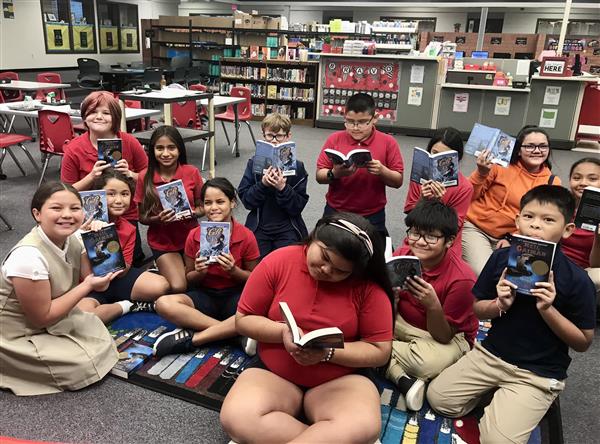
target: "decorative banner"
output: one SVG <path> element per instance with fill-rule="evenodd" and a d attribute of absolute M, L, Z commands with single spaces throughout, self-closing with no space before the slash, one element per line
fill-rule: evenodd
<path fill-rule="evenodd" d="M 542 108 L 541 113 L 539 124 L 538 126 L 541 128 L 555 128 L 556 124 L 558 109 L 554 109 Z"/>
<path fill-rule="evenodd" d="M 458 112 L 465 113 L 468 111 L 469 97 L 469 93 L 455 93 L 454 96 L 453 108 L 453 112 Z"/>
<path fill-rule="evenodd" d="M 2 7 L 3 11 L 3 15 L 5 19 L 15 19 L 14 11 L 14 7 L 13 0 L 3 0 L 3 4 Z"/>
<path fill-rule="evenodd" d="M 138 42 L 137 27 L 121 27 L 120 31 L 121 37 L 121 51 L 137 51 L 139 50 L 138 46 Z"/>
<path fill-rule="evenodd" d="M 90 24 L 85 24 L 83 25 L 72 25 L 73 35 L 73 49 L 76 51 L 95 51 L 94 38 L 94 26 Z"/>
<path fill-rule="evenodd" d="M 46 31 L 47 45 L 48 51 L 57 52 L 63 51 L 67 52 L 71 51 L 71 47 L 69 33 L 69 24 L 53 23 L 46 23 Z"/>
<path fill-rule="evenodd" d="M 497 96 L 496 99 L 494 113 L 496 115 L 501 115 L 508 116 L 510 113 L 511 97 L 509 96 Z"/>
<path fill-rule="evenodd" d="M 100 26 L 100 48 L 101 52 L 115 51 L 115 52 L 119 50 L 118 29 L 116 26 Z"/>
<path fill-rule="evenodd" d="M 326 116 L 344 116 L 346 100 L 356 93 L 361 92 L 369 94 L 374 98 L 379 119 L 396 120 L 400 70 L 397 62 L 353 60 L 326 60 L 324 64 L 324 74 L 322 82 L 322 93 L 321 115 Z"/>

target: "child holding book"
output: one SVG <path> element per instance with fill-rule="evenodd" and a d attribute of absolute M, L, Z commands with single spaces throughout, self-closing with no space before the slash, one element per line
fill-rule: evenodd
<path fill-rule="evenodd" d="M 102 189 L 106 191 L 109 221 L 115 225 L 125 262 L 127 267 L 117 278 L 113 280 L 105 291 L 100 292 L 94 291 L 79 302 L 78 306 L 81 310 L 94 313 L 105 323 L 129 312 L 144 311 L 152 311 L 152 302 L 169 291 L 169 283 L 163 276 L 153 273 L 132 266 L 133 253 L 136 234 L 135 228 L 125 220 L 123 216 L 128 210 L 135 188 L 135 182 L 117 170 L 111 168 L 103 171 L 102 175 L 93 182 L 93 189 Z M 107 225 L 102 221 L 91 221 L 81 228 L 85 230 L 90 229 L 96 231 Z"/>
<path fill-rule="evenodd" d="M 459 170 L 458 175 L 458 185 L 454 187 L 446 187 L 439 182 L 431 180 L 423 184 L 412 181 L 409 184 L 409 188 L 404 208 L 405 214 L 409 214 L 414 208 L 420 200 L 437 200 L 452 208 L 456 211 L 458 218 L 458 232 L 451 246 L 460 254 L 462 254 L 462 227 L 473 196 L 473 185 Z M 433 136 L 428 143 L 427 150 L 430 154 L 435 154 L 453 150 L 457 152 L 459 161 L 463 158 L 464 147 L 462 137 L 459 131 L 451 127 L 437 129 Z"/>
<path fill-rule="evenodd" d="M 95 91 L 88 95 L 81 104 L 81 117 L 87 131 L 69 142 L 66 146 L 61 166 L 61 181 L 71 184 L 79 191 L 90 190 L 95 179 L 101 175 L 111 165 L 103 160 L 98 160 L 98 139 L 122 139 L 122 157 L 116 164 L 114 168 L 136 181 L 139 173 L 148 166 L 148 158 L 143 148 L 135 137 L 119 130 L 122 116 L 122 112 L 118 101 L 111 93 L 104 91 Z M 136 241 L 134 255 L 134 263 L 139 266 L 144 258 L 138 226 L 138 213 L 137 204 L 133 202 L 129 209 L 123 217 L 136 228 Z"/>
<path fill-rule="evenodd" d="M 253 174 L 255 158 L 249 160 L 238 188 L 238 192 L 242 203 L 250 212 L 247 217 L 245 225 L 254 232 L 262 258 L 277 248 L 297 243 L 305 238 L 308 233 L 301 214 L 308 201 L 309 197 L 306 192 L 308 174 L 305 169 L 303 162 L 296 160 L 295 174 L 290 176 L 284 176 L 282 171 L 277 168 L 270 166 L 264 174 Z M 291 137 L 291 121 L 288 116 L 277 113 L 271 113 L 264 118 L 261 125 L 264 139 L 268 142 L 275 144 L 280 144 L 289 141 Z"/>
<path fill-rule="evenodd" d="M 427 394 L 430 405 L 445 416 L 456 417 L 464 416 L 474 408 L 484 394 L 495 391 L 490 405 L 486 407 L 479 424 L 480 440 L 485 443 L 508 442 L 526 443 L 531 433 L 564 387 L 570 361 L 569 348 L 579 352 L 586 351 L 591 344 L 596 324 L 595 311 L 595 289 L 586 272 L 567 258 L 560 248 L 556 249 L 548 282 L 538 282 L 530 295 L 522 293 L 506 278 L 509 248 L 501 248 L 493 253 L 481 273 L 473 289 L 476 300 L 473 310 L 479 319 L 492 319 L 492 325 L 485 339 L 431 382 Z M 519 213 L 516 218 L 518 234 L 556 243 L 570 236 L 574 229 L 572 221 L 576 203 L 570 192 L 561 186 L 540 185 L 527 192 L 521 200 Z"/>
<path fill-rule="evenodd" d="M 364 216 L 374 225 L 377 231 L 387 236 L 385 224 L 386 187 L 399 188 L 403 181 L 403 162 L 399 147 L 394 138 L 377 130 L 375 126 L 378 118 L 375 112 L 375 102 L 369 94 L 358 93 L 348 99 L 345 111 L 345 131 L 334 132 L 326 141 L 317 160 L 317 168 L 316 179 L 318 183 L 328 185 L 324 215 L 330 214 L 336 211 L 348 211 Z M 328 148 L 332 148 L 345 154 L 355 149 L 360 148 L 369 150 L 372 158 L 364 168 L 359 168 L 354 164 L 350 165 L 333 163 L 324 150 Z"/>
<path fill-rule="evenodd" d="M 382 240 L 373 227 L 365 218 L 349 213 L 338 213 L 321 218 L 304 245 L 282 247 L 264 258 L 251 275 L 241 297 L 236 316 L 237 332 L 258 340 L 258 355 L 253 364 L 240 375 L 226 397 L 221 410 L 221 424 L 235 442 L 373 442 L 379 437 L 381 422 L 378 391 L 370 380 L 358 373 L 360 368 L 380 366 L 386 363 L 390 354 L 392 334 L 391 288 L 385 269 Z M 345 344 L 343 349 L 299 347 L 294 344 L 289 327 L 283 321 L 279 306 L 280 301 L 286 302 L 303 334 L 317 328 L 337 326 L 343 331 Z"/>
<path fill-rule="evenodd" d="M 204 214 L 200 193 L 203 183 L 199 170 L 195 166 L 187 164 L 185 143 L 177 129 L 171 126 L 165 125 L 157 128 L 152 134 L 148 156 L 148 168 L 138 176 L 134 200 L 140 207 L 140 222 L 148 226 L 147 239 L 160 273 L 169 283 L 171 292 L 181 292 L 186 290 L 187 286 L 183 252 L 188 233 L 198 226 L 197 218 Z M 156 188 L 157 187 L 178 180 L 182 180 L 188 201 L 192 207 L 192 215 L 183 219 L 176 218 L 174 210 L 162 208 Z"/>
<path fill-rule="evenodd" d="M 410 410 L 419 411 L 423 403 L 425 392 L 425 383 L 438 375 L 441 371 L 455 362 L 472 347 L 478 328 L 478 321 L 473 312 L 474 298 L 470 290 L 477 279 L 469 266 L 463 261 L 459 252 L 452 248 L 458 232 L 458 219 L 454 209 L 436 200 L 421 200 L 405 218 L 408 245 L 404 245 L 394 252 L 394 256 L 416 256 L 421 263 L 422 276 L 408 277 L 405 289 L 396 288 L 397 304 L 392 355 L 386 374 L 387 378 L 394 382 L 405 397 L 407 406 Z"/>
<path fill-rule="evenodd" d="M 505 168 L 496 164 L 492 164 L 489 150 L 485 150 L 477 157 L 477 168 L 469 177 L 474 189 L 473 199 L 469 208 L 463 228 L 462 246 L 464 259 L 478 275 L 500 239 L 506 234 L 514 231 L 514 219 L 519 210 L 519 201 L 527 191 L 541 184 L 549 184 L 560 185 L 560 179 L 552 174 L 549 157 L 551 152 L 550 141 L 546 130 L 533 126 L 526 126 L 518 133 L 509 166 Z"/>
<path fill-rule="evenodd" d="M 226 178 L 213 178 L 204 183 L 200 196 L 208 220 L 212 222 L 226 222 L 230 224 L 230 232 L 229 253 L 221 253 L 216 259 L 216 263 L 208 263 L 209 258 L 200 256 L 200 226 L 189 232 L 185 245 L 185 267 L 187 282 L 191 290 L 185 293 L 162 296 L 155 303 L 156 312 L 182 329 L 177 329 L 158 338 L 154 346 L 154 350 L 157 357 L 173 353 L 183 353 L 203 344 L 236 336 L 235 315 L 238 302 L 245 283 L 258 262 L 260 255 L 256 241 L 252 232 L 233 218 L 232 212 L 237 203 L 233 185 Z"/>
<path fill-rule="evenodd" d="M 31 204 L 31 212 L 37 224 L 8 254 L 1 264 L 0 276 L 0 388 L 10 390 L 19 395 L 34 395 L 55 393 L 67 390 L 78 390 L 103 378 L 118 360 L 117 350 L 110 335 L 100 320 L 95 316 L 75 308 L 79 301 L 93 291 L 103 291 L 119 273 L 110 273 L 100 278 L 93 275 L 82 244 L 74 234 L 83 222 L 82 202 L 77 190 L 69 185 L 58 182 L 46 182 L 35 192 Z"/>

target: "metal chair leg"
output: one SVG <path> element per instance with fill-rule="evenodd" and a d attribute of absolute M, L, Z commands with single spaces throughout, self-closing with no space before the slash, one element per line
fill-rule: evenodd
<path fill-rule="evenodd" d="M 0 215 L 0 219 L 8 228 L 8 230 L 13 230 L 13 228 L 5 218 L 2 214 L 1 212 Z"/>
<path fill-rule="evenodd" d="M 26 154 L 37 172 L 40 173 L 40 169 L 39 168 L 33 157 L 26 147 L 22 144 L 18 144 L 23 150 Z"/>
<path fill-rule="evenodd" d="M 230 145 L 230 140 L 226 129 L 225 124 L 223 120 L 221 120 L 222 127 L 225 134 L 225 136 L 227 141 L 227 145 Z"/>
<path fill-rule="evenodd" d="M 13 160 L 21 172 L 23 176 L 27 176 L 26 175 L 25 171 L 19 162 L 17 158 L 10 148 L 11 147 L 7 147 L 6 150 Z"/>
<path fill-rule="evenodd" d="M 38 188 L 40 187 L 43 181 L 48 165 L 50 159 L 50 155 L 46 155 L 41 173 L 39 182 L 38 183 Z"/>
<path fill-rule="evenodd" d="M 208 143 L 208 139 L 205 139 L 204 142 L 204 147 L 203 151 L 202 162 L 201 171 L 204 171 L 205 165 L 205 161 L 207 149 Z"/>
<path fill-rule="evenodd" d="M 256 145 L 256 140 L 254 135 L 251 126 L 248 121 L 244 121 L 244 122 L 247 126 L 249 130 L 251 137 L 253 141 L 254 145 Z"/>

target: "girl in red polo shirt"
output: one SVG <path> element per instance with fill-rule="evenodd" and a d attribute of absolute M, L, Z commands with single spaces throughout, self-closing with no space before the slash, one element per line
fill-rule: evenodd
<path fill-rule="evenodd" d="M 174 294 L 161 297 L 156 301 L 156 310 L 160 315 L 186 330 L 177 329 L 158 338 L 154 346 L 155 354 L 159 357 L 167 354 L 186 352 L 202 344 L 235 336 L 235 314 L 243 286 L 258 262 L 260 254 L 254 234 L 232 217 L 232 211 L 237 202 L 234 186 L 225 178 L 214 178 L 205 183 L 201 191 L 201 198 L 208 221 L 230 223 L 230 253 L 221 253 L 217 258 L 217 263 L 207 264 L 208 258 L 199 256 L 200 244 L 200 227 L 195 228 L 188 234 L 185 246 L 185 267 L 188 285 L 194 289 L 184 294 Z"/>
<path fill-rule="evenodd" d="M 77 305 L 84 311 L 95 313 L 105 323 L 131 311 L 151 311 L 151 305 L 147 302 L 152 302 L 169 291 L 169 284 L 163 276 L 145 271 L 141 268 L 131 267 L 136 234 L 135 228 L 125 220 L 123 216 L 129 208 L 135 185 L 132 180 L 119 171 L 111 168 L 103 171 L 102 175 L 95 180 L 93 185 L 93 189 L 102 189 L 106 191 L 109 221 L 115 224 L 126 264 L 126 270 L 121 273 L 112 281 L 107 290 L 100 292 L 93 291 Z M 107 224 L 102 221 L 91 221 L 88 226 L 83 226 L 82 229 L 98 230 Z"/>
<path fill-rule="evenodd" d="M 382 240 L 371 224 L 361 216 L 349 213 L 334 213 L 321 219 L 304 245 L 282 247 L 265 257 L 251 275 L 240 299 L 236 316 L 237 332 L 258 340 L 258 356 L 253 364 L 242 373 L 228 393 L 221 410 L 221 424 L 235 442 L 374 442 L 379 435 L 381 424 L 379 394 L 372 382 L 357 372 L 360 368 L 381 366 L 387 362 L 391 351 L 392 325 L 391 289 L 385 270 Z M 286 301 L 303 333 L 324 327 L 338 326 L 344 334 L 344 349 L 300 348 L 292 342 L 290 330 L 282 318 L 279 301 Z"/>
<path fill-rule="evenodd" d="M 66 146 L 61 168 L 61 181 L 71 184 L 79 191 L 90 190 L 95 179 L 99 177 L 111 164 L 98 160 L 97 139 L 117 138 L 122 140 L 122 158 L 116 164 L 115 168 L 135 181 L 138 177 L 138 173 L 147 168 L 148 162 L 147 156 L 143 148 L 137 139 L 129 134 L 119 131 L 122 114 L 118 101 L 111 93 L 104 91 L 96 91 L 88 95 L 81 104 L 81 116 L 87 132 L 69 142 Z M 137 266 L 143 261 L 144 255 L 139 237 L 137 204 L 132 202 L 128 211 L 122 216 L 136 228 L 136 243 L 134 253 L 134 262 Z"/>
<path fill-rule="evenodd" d="M 454 209 L 458 217 L 458 233 L 452 247 L 460 254 L 462 254 L 462 227 L 468 210 L 470 205 L 473 193 L 473 187 L 470 181 L 459 170 L 458 179 L 458 186 L 447 188 L 439 182 L 433 181 L 428 181 L 422 185 L 410 180 L 408 193 L 404 208 L 405 214 L 409 214 L 414 208 L 420 199 L 428 200 L 435 199 Z M 451 127 L 436 130 L 427 147 L 429 153 L 435 154 L 451 150 L 457 151 L 459 160 L 462 160 L 464 148 L 462 137 L 459 131 Z M 405 246 L 408 242 L 405 238 Z"/>
<path fill-rule="evenodd" d="M 148 156 L 148 168 L 138 176 L 134 200 L 140 205 L 140 222 L 149 226 L 147 233 L 147 242 L 151 249 L 159 271 L 169 282 L 171 292 L 184 292 L 187 287 L 186 276 L 183 258 L 183 251 L 188 233 L 198 225 L 197 218 L 203 215 L 200 193 L 203 183 L 199 170 L 195 166 L 187 164 L 185 144 L 177 128 L 165 125 L 157 128 L 152 134 Z M 162 209 L 156 187 L 176 180 L 182 180 L 188 200 L 193 210 L 192 217 L 177 220 L 173 209 Z"/>

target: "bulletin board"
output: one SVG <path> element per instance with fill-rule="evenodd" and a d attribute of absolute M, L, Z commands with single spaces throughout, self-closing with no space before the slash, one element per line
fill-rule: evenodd
<path fill-rule="evenodd" d="M 48 52 L 68 52 L 72 51 L 71 46 L 69 28 L 69 24 L 59 23 L 46 23 L 46 44 Z"/>
<path fill-rule="evenodd" d="M 119 31 L 118 27 L 114 26 L 100 26 L 100 52 L 115 52 L 119 51 Z"/>
<path fill-rule="evenodd" d="M 94 26 L 89 24 L 84 25 L 72 25 L 73 35 L 73 47 L 74 51 L 87 52 L 95 52 L 96 48 L 94 34 Z"/>

